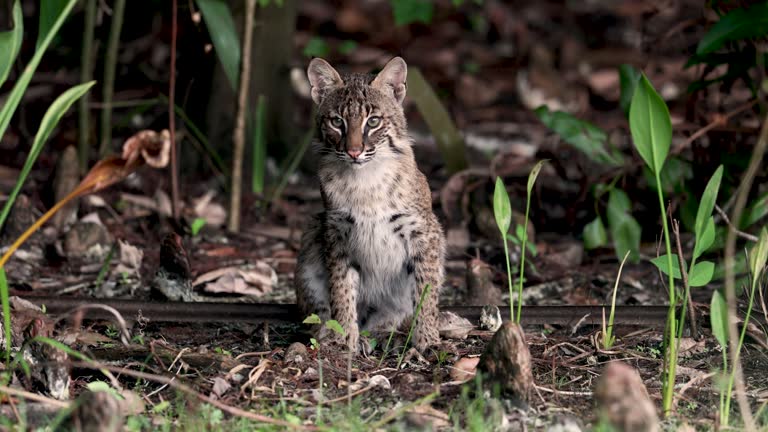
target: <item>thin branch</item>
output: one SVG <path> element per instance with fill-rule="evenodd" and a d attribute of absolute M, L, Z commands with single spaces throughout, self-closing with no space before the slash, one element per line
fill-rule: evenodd
<path fill-rule="evenodd" d="M 106 365 L 98 365 L 81 362 L 71 362 L 72 366 L 76 367 L 92 369 L 105 369 L 115 373 L 167 385 L 177 390 L 192 396 L 204 402 L 212 405 L 232 415 L 249 419 L 265 423 L 284 427 L 295 430 L 318 430 L 313 426 L 299 425 L 275 419 L 231 406 L 198 392 L 185 384 L 181 383 L 175 377 L 169 377 L 112 366 Z M 0 386 L 0 392 L 3 392 L 4 387 Z"/>
<path fill-rule="evenodd" d="M 746 392 L 741 365 L 739 361 L 738 351 L 739 337 L 737 323 L 737 301 L 735 291 L 735 277 L 734 266 L 735 262 L 736 230 L 731 228 L 727 233 L 725 249 L 725 290 L 728 307 L 728 314 L 729 352 L 735 377 L 736 396 L 744 423 L 746 431 L 752 431 L 756 430 L 754 419 L 746 396 Z M 749 165 L 743 176 L 737 192 L 733 210 L 730 220 L 735 221 L 740 221 L 747 202 L 748 195 L 768 145 L 768 116 L 765 116 L 757 143 L 753 150 Z"/>
<path fill-rule="evenodd" d="M 716 203 L 715 208 L 716 210 L 723 220 L 729 227 L 730 231 L 734 232 L 737 236 L 741 238 L 753 242 L 758 242 L 758 237 L 742 231 L 738 230 L 736 226 L 734 226 L 729 218 L 723 209 L 721 209 Z"/>
<path fill-rule="evenodd" d="M 50 405 L 56 408 L 62 409 L 70 406 L 69 402 L 62 401 L 37 394 L 14 388 L 0 385 L 0 394 L 5 394 L 10 396 L 14 396 Z"/>
<path fill-rule="evenodd" d="M 104 82 L 102 96 L 105 107 L 101 114 L 101 139 L 99 153 L 102 158 L 111 152 L 112 124 L 112 109 L 111 105 L 114 89 L 114 84 L 117 60 L 117 53 L 119 46 L 121 29 L 122 27 L 126 0 L 116 0 L 114 6 L 108 43 L 104 71 Z"/>
<path fill-rule="evenodd" d="M 168 108 L 171 149 L 170 150 L 170 161 L 171 199 L 172 216 L 174 220 L 179 220 L 179 202 L 178 169 L 177 146 L 175 138 L 175 94 L 176 59 L 177 41 L 177 20 L 178 10 L 177 0 L 172 0 L 172 23 L 171 42 L 170 65 Z"/>
<path fill-rule="evenodd" d="M 252 45 L 253 25 L 256 0 L 247 0 L 246 7 L 242 56 L 238 102 L 238 110 L 234 135 L 234 146 L 231 193 L 230 198 L 230 211 L 228 225 L 229 231 L 238 232 L 240 227 L 240 221 L 242 186 L 243 155 L 244 155 L 247 101 L 250 77 L 250 68 Z"/>

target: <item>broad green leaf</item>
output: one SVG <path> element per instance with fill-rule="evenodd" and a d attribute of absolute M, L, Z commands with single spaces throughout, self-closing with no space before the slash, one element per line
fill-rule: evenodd
<path fill-rule="evenodd" d="M 668 268 L 668 264 L 667 255 L 665 254 L 652 259 L 651 258 L 651 263 L 655 265 L 660 271 L 666 275 L 670 274 L 669 273 Z M 677 279 L 681 279 L 681 273 L 680 269 L 679 260 L 677 254 L 672 254 L 673 277 Z"/>
<path fill-rule="evenodd" d="M 710 216 L 707 223 L 701 236 L 696 238 L 695 243 L 693 255 L 693 259 L 697 259 L 705 252 L 711 247 L 714 242 L 715 238 L 715 229 L 714 218 Z"/>
<path fill-rule="evenodd" d="M 433 5 L 431 1 L 425 0 L 390 0 L 393 11 L 394 18 L 396 26 L 406 25 L 415 22 L 420 22 L 428 25 L 431 22 L 433 13 Z"/>
<path fill-rule="evenodd" d="M 610 226 L 615 250 L 617 257 L 623 257 L 628 252 L 630 252 L 630 260 L 636 262 L 639 257 L 638 253 L 641 234 L 641 228 L 638 222 L 632 216 L 625 214 L 619 221 L 617 225 Z"/>
<path fill-rule="evenodd" d="M 694 231 L 695 235 L 697 238 L 702 235 L 711 216 L 715 206 L 723 172 L 723 166 L 720 165 L 708 182 L 706 187 L 702 195 L 697 213 Z"/>
<path fill-rule="evenodd" d="M 714 272 L 714 263 L 709 261 L 702 261 L 696 263 L 694 267 L 690 271 L 688 277 L 690 287 L 698 287 L 707 285 L 712 280 Z"/>
<path fill-rule="evenodd" d="M 23 15 L 19 0 L 16 0 L 13 6 L 13 14 L 14 26 L 12 30 L 4 32 L 0 32 L 0 88 L 5 81 L 9 73 L 20 50 L 23 37 Z M 2 137 L 2 131 L 0 131 L 0 137 Z"/>
<path fill-rule="evenodd" d="M 321 324 L 322 322 L 319 316 L 318 315 L 313 313 L 306 318 L 304 319 L 303 324 Z"/>
<path fill-rule="evenodd" d="M 29 62 L 24 69 L 23 73 L 19 76 L 10 94 L 7 98 L 5 103 L 0 111 L 0 138 L 4 135 L 10 121 L 25 91 L 28 86 L 35 71 L 41 60 L 43 55 L 54 36 L 58 31 L 76 2 L 76 0 L 69 0 L 67 4 L 49 31 Z M 2 227 L 2 221 L 0 221 L 0 227 Z M 0 66 L 1 71 L 4 66 Z"/>
<path fill-rule="evenodd" d="M 753 248 L 750 254 L 750 268 L 752 273 L 752 277 L 756 280 L 759 279 L 768 261 L 768 232 L 766 228 L 762 228 L 757 244 Z"/>
<path fill-rule="evenodd" d="M 520 241 L 522 241 L 525 236 L 525 230 L 522 224 L 516 224 L 515 229 L 515 237 Z"/>
<path fill-rule="evenodd" d="M 495 219 L 503 238 L 506 234 L 509 230 L 511 223 L 511 206 L 508 194 L 504 185 L 501 179 L 497 176 L 493 199 L 493 207 Z"/>
<path fill-rule="evenodd" d="M 641 75 L 637 69 L 630 65 L 626 64 L 621 64 L 618 69 L 620 85 L 620 106 L 625 115 L 629 115 L 632 98 Z"/>
<path fill-rule="evenodd" d="M 534 111 L 542 123 L 575 148 L 583 153 L 591 160 L 602 165 L 620 166 L 625 162 L 620 152 L 609 153 L 606 148 L 608 140 L 606 132 L 591 123 L 579 119 L 567 113 L 558 111 L 551 111 L 545 106 L 541 106 Z"/>
<path fill-rule="evenodd" d="M 746 39 L 759 38 L 768 34 L 768 2 L 760 2 L 748 8 L 736 8 L 732 10 L 720 19 L 699 42 L 696 51 L 697 55 L 705 54 L 720 49 L 726 42 Z"/>
<path fill-rule="evenodd" d="M 626 193 L 622 190 L 614 187 L 609 192 L 609 196 L 608 207 L 615 210 L 625 212 L 630 212 L 632 207 L 631 201 Z"/>
<path fill-rule="evenodd" d="M 232 14 L 227 2 L 224 0 L 196 0 L 206 25 L 218 58 L 233 90 L 237 90 L 239 84 L 239 80 L 241 53 L 240 43 Z"/>
<path fill-rule="evenodd" d="M 588 250 L 597 248 L 606 245 L 608 240 L 607 233 L 601 218 L 598 216 L 584 227 L 583 233 L 584 241 L 584 247 Z"/>
<path fill-rule="evenodd" d="M 638 83 L 630 108 L 630 129 L 634 145 L 645 162 L 654 173 L 660 173 L 669 151 L 672 135 L 671 121 L 667 106 L 644 75 L 643 75 Z"/>
<path fill-rule="evenodd" d="M 38 49 L 46 36 L 53 26 L 56 20 L 59 16 L 66 6 L 67 0 L 46 0 L 40 2 L 40 11 L 38 32 L 38 36 L 36 44 L 36 48 Z"/>
<path fill-rule="evenodd" d="M 538 162 L 533 168 L 529 174 L 527 184 L 527 194 L 530 196 L 531 193 L 536 180 L 543 166 L 543 165 L 549 160 L 545 159 Z"/>
<path fill-rule="evenodd" d="M 726 301 L 721 292 L 716 290 L 713 294 L 710 309 L 710 322 L 713 334 L 720 345 L 725 350 L 728 346 L 728 310 Z"/>
<path fill-rule="evenodd" d="M 50 106 L 41 120 L 39 128 L 18 180 L 7 201 L 0 215 L 0 227 L 2 227 L 19 192 L 25 180 L 49 136 L 60 120 L 69 109 L 73 103 L 89 90 L 95 84 L 95 80 L 90 82 L 81 84 L 71 88 L 59 96 Z"/>
<path fill-rule="evenodd" d="M 340 335 L 344 336 L 347 334 L 346 333 L 338 321 L 334 320 L 327 320 L 325 324 L 326 327 Z"/>

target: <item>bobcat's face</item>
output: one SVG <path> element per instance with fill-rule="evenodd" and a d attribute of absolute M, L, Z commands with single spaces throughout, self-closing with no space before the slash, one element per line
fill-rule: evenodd
<path fill-rule="evenodd" d="M 349 75 L 342 79 L 331 66 L 321 59 L 315 59 L 310 65 L 308 72 L 312 86 L 312 97 L 320 107 L 317 119 L 321 142 L 320 153 L 325 157 L 330 155 L 343 162 L 359 167 L 377 158 L 392 158 L 404 153 L 400 146 L 410 144 L 401 142 L 406 130 L 405 120 L 401 103 L 405 93 L 405 63 L 397 57 L 387 65 L 377 77 L 360 74 Z"/>

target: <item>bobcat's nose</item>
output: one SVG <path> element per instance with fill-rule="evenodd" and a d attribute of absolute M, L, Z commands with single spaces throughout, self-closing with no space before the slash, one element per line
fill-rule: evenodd
<path fill-rule="evenodd" d="M 349 149 L 347 150 L 347 154 L 354 160 L 356 160 L 362 153 L 362 149 L 358 149 L 354 148 L 353 149 Z"/>

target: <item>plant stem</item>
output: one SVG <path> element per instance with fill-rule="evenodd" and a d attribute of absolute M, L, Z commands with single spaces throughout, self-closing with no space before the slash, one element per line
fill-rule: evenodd
<path fill-rule="evenodd" d="M 663 384 L 663 408 L 665 417 L 671 413 L 677 360 L 676 327 L 677 322 L 675 317 L 676 309 L 676 295 L 674 283 L 674 278 L 671 243 L 667 218 L 667 214 L 663 196 L 662 188 L 658 186 L 657 191 L 662 219 L 668 265 L 669 287 L 669 308 L 667 324 L 668 328 L 668 336 L 666 354 L 667 361 L 666 368 L 666 379 Z M 660 173 L 655 172 L 656 184 L 661 186 Z"/>
<path fill-rule="evenodd" d="M 746 389 L 742 378 L 741 367 L 739 362 L 737 341 L 738 336 L 736 308 L 735 279 L 734 265 L 735 261 L 736 233 L 734 229 L 729 229 L 726 237 L 725 252 L 725 291 L 728 308 L 728 326 L 729 352 L 731 359 L 731 366 L 733 373 L 737 399 L 746 430 L 751 431 L 756 430 L 754 420 L 746 396 Z M 763 120 L 761 131 L 756 145 L 753 150 L 750 162 L 738 188 L 732 214 L 730 220 L 736 223 L 741 220 L 742 214 L 746 204 L 748 196 L 758 169 L 768 146 L 768 115 Z"/>
<path fill-rule="evenodd" d="M 80 80 L 81 83 L 92 81 L 93 71 L 93 60 L 92 56 L 94 37 L 95 18 L 96 8 L 96 0 L 86 0 L 85 5 L 85 13 L 84 30 L 82 46 Z M 79 120 L 78 143 L 79 169 L 81 173 L 85 172 L 89 158 L 90 117 L 89 104 L 89 94 L 84 94 L 79 101 Z"/>
<path fill-rule="evenodd" d="M 417 321 L 421 311 L 423 302 L 426 297 L 431 289 L 431 285 L 427 284 L 424 288 L 422 292 L 417 306 L 413 316 L 408 334 L 400 356 L 399 355 L 397 366 L 398 371 L 405 355 L 407 347 L 410 341 Z"/>
<path fill-rule="evenodd" d="M 234 138 L 233 166 L 232 171 L 232 183 L 230 198 L 230 211 L 228 225 L 228 229 L 233 232 L 239 232 L 241 205 L 243 158 L 244 154 L 247 102 L 250 79 L 250 65 L 252 46 L 253 25 L 256 0 L 247 0 L 246 6 L 244 30 L 244 37 L 238 99 L 238 108 Z"/>
<path fill-rule="evenodd" d="M 169 84 L 168 109 L 169 120 L 170 148 L 170 161 L 169 172 L 171 184 L 171 203 L 173 220 L 178 221 L 179 217 L 179 197 L 178 174 L 178 168 L 177 145 L 175 137 L 175 114 L 174 110 L 175 102 L 176 49 L 177 41 L 177 21 L 178 9 L 177 0 L 172 0 L 172 21 Z"/>
<path fill-rule="evenodd" d="M 508 241 L 506 237 L 506 233 L 502 233 L 502 238 L 504 246 L 504 250 L 505 254 L 508 279 L 509 291 L 510 320 L 511 321 L 515 321 L 515 311 L 513 294 L 513 290 L 510 259 L 509 256 Z M 517 299 L 520 301 L 522 299 Z"/>
<path fill-rule="evenodd" d="M 523 236 L 521 244 L 519 279 L 518 288 L 518 297 L 516 322 L 519 324 L 521 320 L 522 304 L 522 297 L 524 274 L 524 270 L 527 241 L 527 231 L 530 203 L 530 193 L 527 195 L 525 219 L 523 229 Z"/>
<path fill-rule="evenodd" d="M 746 332 L 749 322 L 754 302 L 754 296 L 757 284 L 757 275 L 753 275 L 753 277 L 747 311 L 745 317 L 737 348 L 734 357 L 733 365 L 736 365 L 739 360 L 742 347 Z M 734 367 L 731 371 L 729 378 L 727 390 L 727 394 L 725 398 L 725 410 L 724 423 L 727 427 L 730 409 L 731 395 L 733 388 L 736 368 Z"/>
<path fill-rule="evenodd" d="M 114 5 L 110 32 L 108 42 L 104 70 L 104 81 L 102 93 L 104 108 L 101 114 L 101 141 L 99 151 L 101 157 L 107 156 L 111 151 L 112 123 L 112 109 L 111 104 L 113 96 L 117 59 L 117 53 L 119 46 L 120 35 L 123 22 L 126 0 L 116 0 Z"/>

